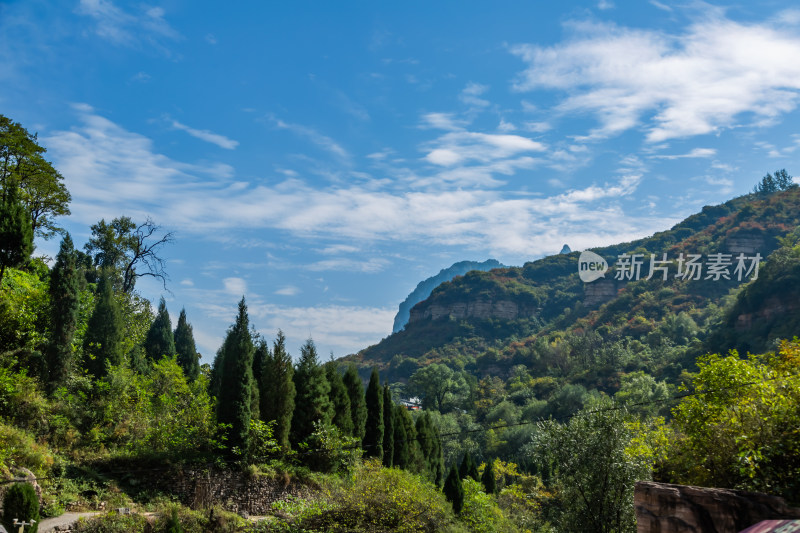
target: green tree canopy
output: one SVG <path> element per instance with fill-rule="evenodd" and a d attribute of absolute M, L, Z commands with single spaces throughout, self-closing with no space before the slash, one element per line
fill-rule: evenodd
<path fill-rule="evenodd" d="M 330 424 L 333 417 L 333 406 L 330 400 L 330 385 L 326 377 L 324 368 L 320 365 L 314 341 L 309 338 L 301 348 L 301 356 L 296 366 L 293 378 L 296 390 L 295 405 L 291 428 L 292 444 L 298 444 L 305 441 L 315 431 L 314 422 L 318 421 L 325 425 Z"/>
<path fill-rule="evenodd" d="M 367 457 L 375 457 L 382 460 L 383 450 L 384 427 L 383 414 L 383 394 L 380 384 L 380 380 L 377 368 L 373 368 L 372 373 L 366 391 L 365 397 L 367 413 L 364 436 L 362 440 L 362 446 Z"/>
<path fill-rule="evenodd" d="M 62 240 L 50 278 L 49 293 L 50 291 L 52 336 L 48 352 L 48 383 L 51 391 L 60 384 L 64 382 L 69 374 L 73 363 L 73 338 L 76 328 L 78 317 L 80 284 L 72 240 L 68 232 Z"/>
<path fill-rule="evenodd" d="M 176 352 L 175 343 L 169 314 L 163 296 L 160 300 L 158 310 L 156 316 L 149 329 L 144 344 L 146 353 L 149 360 L 154 362 L 160 360 L 163 356 L 172 357 Z"/>
<path fill-rule="evenodd" d="M 365 393 L 364 388 L 356 367 L 354 364 L 350 364 L 343 378 L 351 403 L 350 407 L 350 411 L 353 422 L 353 436 L 362 441 L 364 435 L 367 412 L 366 410 Z"/>
<path fill-rule="evenodd" d="M 19 200 L 17 187 L 13 185 L 3 192 L 3 197 L 0 203 L 0 288 L 2 285 L 2 281 L 6 268 L 16 268 L 28 261 L 33 250 L 33 233 L 31 225 Z"/>
<path fill-rule="evenodd" d="M 351 408 L 348 392 L 338 368 L 338 364 L 333 361 L 329 361 L 324 365 L 326 373 L 326 378 L 330 385 L 330 391 L 329 395 L 333 408 L 333 414 L 332 423 L 342 431 L 344 435 L 352 436 L 353 430 L 353 421 L 350 410 Z"/>
<path fill-rule="evenodd" d="M 122 362 L 124 354 L 123 342 L 124 324 L 119 305 L 113 294 L 112 283 L 107 275 L 102 275 L 97 290 L 97 302 L 88 323 L 83 348 L 86 368 L 96 377 L 104 376 L 107 371 L 107 364 L 118 365 Z"/>
<path fill-rule="evenodd" d="M 10 189 L 17 187 L 21 190 L 20 198 L 34 235 L 47 239 L 60 230 L 54 219 L 58 216 L 69 215 L 70 211 L 68 207 L 71 197 L 63 183 L 63 176 L 42 156 L 47 150 L 38 144 L 36 135 L 30 133 L 19 124 L 0 114 L 0 188 L 4 199 Z"/>
<path fill-rule="evenodd" d="M 161 227 L 148 218 L 142 224 L 137 224 L 128 217 L 124 216 L 113 219 L 111 223 L 106 223 L 104 219 L 91 226 L 92 236 L 85 246 L 85 251 L 94 259 L 94 265 L 113 270 L 118 288 L 127 293 L 132 291 L 138 278 L 144 276 L 153 277 L 161 281 L 165 289 L 168 277 L 165 270 L 165 260 L 159 255 L 162 247 L 174 240 L 172 232 L 162 233 Z"/>
<path fill-rule="evenodd" d="M 220 423 L 229 424 L 228 437 L 229 449 L 237 448 L 243 454 L 248 448 L 251 413 L 252 391 L 254 384 L 252 372 L 252 364 L 255 350 L 249 328 L 249 319 L 244 296 L 239 303 L 236 321 L 229 329 L 222 346 L 216 355 L 215 366 L 218 370 L 219 387 L 218 391 L 217 418 Z"/>
<path fill-rule="evenodd" d="M 295 404 L 296 391 L 293 379 L 294 371 L 291 357 L 285 349 L 285 336 L 279 329 L 270 354 L 265 342 L 260 348 L 264 353 L 262 355 L 264 363 L 262 367 L 260 390 L 260 417 L 267 422 L 274 420 L 276 424 L 274 432 L 275 439 L 286 450 L 289 446 L 289 438 Z"/>
<path fill-rule="evenodd" d="M 173 335 L 174 339 L 175 351 L 177 355 L 177 361 L 183 370 L 187 378 L 190 382 L 194 381 L 200 376 L 199 354 L 197 353 L 194 339 L 192 326 L 188 323 L 185 308 L 181 310 L 176 328 Z"/>

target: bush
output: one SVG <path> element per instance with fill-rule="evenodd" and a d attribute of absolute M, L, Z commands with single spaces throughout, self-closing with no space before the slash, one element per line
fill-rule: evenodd
<path fill-rule="evenodd" d="M 17 531 L 13 524 L 14 519 L 26 522 L 33 520 L 38 522 L 39 518 L 39 501 L 34 488 L 30 483 L 16 483 L 6 493 L 3 500 L 3 524 L 8 531 Z M 25 528 L 26 533 L 36 533 L 38 529 L 38 523 L 34 523 L 35 525 Z"/>
<path fill-rule="evenodd" d="M 463 506 L 459 517 L 467 526 L 470 532 L 483 533 L 491 533 L 499 531 L 512 532 L 517 530 L 513 523 L 508 520 L 498 506 L 496 499 L 491 495 L 483 493 L 481 483 L 468 478 L 463 480 Z"/>
<path fill-rule="evenodd" d="M 381 467 L 380 461 L 372 460 L 356 468 L 346 482 L 329 489 L 326 501 L 316 506 L 317 512 L 298 523 L 301 528 L 331 532 L 341 531 L 356 532 L 392 531 L 403 532 L 445 532 L 453 521 L 453 514 L 443 494 L 432 484 L 415 475 L 398 469 Z"/>

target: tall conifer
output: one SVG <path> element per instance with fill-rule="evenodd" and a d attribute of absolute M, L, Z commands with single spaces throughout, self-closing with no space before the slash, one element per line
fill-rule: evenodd
<path fill-rule="evenodd" d="M 15 268 L 27 262 L 33 250 L 33 228 L 28 214 L 20 201 L 18 189 L 15 183 L 0 191 L 2 195 L 0 202 L 0 287 L 2 287 L 2 279 L 7 267 Z"/>
<path fill-rule="evenodd" d="M 487 494 L 494 494 L 496 491 L 496 481 L 494 471 L 494 461 L 488 459 L 481 479 L 484 489 Z"/>
<path fill-rule="evenodd" d="M 87 325 L 87 329 L 84 339 L 84 347 L 85 367 L 96 377 L 103 377 L 107 371 L 106 364 L 119 365 L 123 359 L 123 351 L 122 340 L 124 328 L 120 307 L 112 291 L 113 280 L 110 279 L 108 273 L 103 273 L 98 284 L 95 307 Z"/>
<path fill-rule="evenodd" d="M 333 416 L 332 423 L 336 426 L 346 435 L 352 435 L 353 431 L 353 422 L 350 410 L 350 400 L 347 389 L 344 384 L 342 377 L 338 369 L 338 363 L 331 361 L 325 364 L 326 377 L 330 385 L 330 391 L 329 395 L 333 408 Z"/>
<path fill-rule="evenodd" d="M 187 320 L 185 308 L 181 310 L 176 328 L 174 332 L 174 339 L 175 351 L 177 355 L 177 362 L 182 368 L 186 377 L 190 381 L 194 381 L 199 377 L 200 371 L 199 360 L 193 335 L 193 329 Z"/>
<path fill-rule="evenodd" d="M 291 357 L 286 351 L 284 333 L 279 330 L 273 345 L 272 352 L 266 351 L 262 368 L 260 394 L 260 417 L 267 422 L 274 420 L 276 421 L 274 436 L 280 445 L 285 449 L 289 449 L 289 438 L 295 404 L 296 388 L 293 380 L 294 370 Z"/>
<path fill-rule="evenodd" d="M 377 368 L 373 367 L 372 372 L 365 396 L 367 415 L 364 436 L 362 440 L 362 446 L 367 457 L 375 457 L 382 460 L 383 452 L 384 423 L 383 420 L 383 394 L 380 384 L 380 380 Z"/>
<path fill-rule="evenodd" d="M 443 491 L 448 501 L 452 502 L 454 513 L 460 513 L 463 506 L 464 496 L 464 492 L 462 482 L 455 464 L 452 464 L 451 468 L 444 484 Z"/>
<path fill-rule="evenodd" d="M 406 425 L 404 422 L 404 414 L 407 410 L 401 405 L 393 405 L 394 446 L 393 447 L 393 466 L 403 469 L 409 469 L 411 463 L 410 458 L 410 444 L 406 430 Z"/>
<path fill-rule="evenodd" d="M 391 396 L 391 392 L 388 383 L 383 386 L 383 422 L 384 426 L 383 447 L 383 456 L 382 461 L 384 466 L 392 467 L 393 463 L 395 448 L 394 403 Z"/>
<path fill-rule="evenodd" d="M 353 422 L 353 431 L 352 435 L 361 441 L 364 436 L 365 426 L 367 413 L 366 409 L 365 394 L 364 388 L 355 365 L 351 363 L 348 368 L 343 378 L 343 381 L 347 390 L 350 401 L 350 411 Z"/>
<path fill-rule="evenodd" d="M 418 418 L 416 423 L 417 437 L 419 443 L 424 466 L 430 480 L 438 486 L 441 486 L 444 476 L 444 465 L 439 431 L 434 425 L 430 416 L 427 412 Z"/>
<path fill-rule="evenodd" d="M 156 362 L 165 356 L 169 357 L 175 355 L 176 349 L 170 319 L 163 296 L 160 300 L 157 314 L 150 327 L 147 334 L 144 345 L 147 356 L 150 361 Z"/>
<path fill-rule="evenodd" d="M 241 452 L 247 449 L 249 438 L 249 427 L 251 416 L 251 404 L 253 383 L 252 368 L 254 348 L 249 328 L 249 319 L 244 296 L 238 306 L 238 313 L 235 323 L 229 329 L 222 346 L 218 352 L 215 365 L 219 370 L 219 392 L 217 408 L 217 418 L 220 423 L 229 424 L 227 443 L 230 449 L 237 446 Z"/>
<path fill-rule="evenodd" d="M 51 301 L 51 313 L 52 335 L 51 343 L 48 349 L 48 386 L 51 391 L 63 383 L 69 374 L 73 363 L 73 348 L 72 343 L 78 318 L 79 300 L 79 277 L 73 245 L 70 235 L 66 234 L 60 245 L 55 264 L 51 272 L 49 289 Z"/>
<path fill-rule="evenodd" d="M 317 421 L 327 424 L 331 423 L 333 407 L 329 399 L 330 387 L 323 368 L 319 362 L 315 345 L 309 338 L 301 348 L 301 356 L 295 369 L 294 380 L 296 391 L 295 408 L 291 428 L 291 440 L 294 445 L 305 441 L 314 431 L 313 423 Z"/>

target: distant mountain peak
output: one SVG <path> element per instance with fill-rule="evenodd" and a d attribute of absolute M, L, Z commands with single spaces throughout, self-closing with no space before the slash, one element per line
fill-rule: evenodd
<path fill-rule="evenodd" d="M 458 276 L 474 270 L 485 271 L 497 268 L 505 268 L 505 266 L 496 260 L 489 259 L 483 262 L 469 261 L 460 261 L 445 269 L 443 269 L 437 274 L 419 283 L 412 293 L 399 305 L 399 309 L 394 321 L 393 329 L 393 333 L 401 331 L 409 321 L 411 308 L 418 303 L 428 298 L 433 290 L 437 286 Z"/>
<path fill-rule="evenodd" d="M 571 248 L 566 244 L 564 244 L 560 252 L 560 254 L 568 254 L 572 252 Z"/>

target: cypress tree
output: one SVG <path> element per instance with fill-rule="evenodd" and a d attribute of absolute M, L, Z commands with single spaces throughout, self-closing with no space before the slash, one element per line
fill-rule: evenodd
<path fill-rule="evenodd" d="M 274 436 L 279 444 L 285 449 L 289 449 L 289 437 L 295 405 L 295 397 L 296 391 L 293 379 L 294 372 L 291 357 L 285 350 L 285 335 L 279 329 L 271 354 L 267 349 L 264 358 L 261 375 L 260 400 L 260 415 L 263 421 L 276 421 Z"/>
<path fill-rule="evenodd" d="M 361 441 L 364 436 L 366 418 L 367 414 L 364 389 L 355 364 L 350 364 L 343 378 L 344 383 L 350 399 L 350 411 L 352 419 L 353 431 L 352 435 Z"/>
<path fill-rule="evenodd" d="M 461 461 L 461 466 L 458 467 L 458 475 L 463 479 L 469 475 L 470 468 L 472 465 L 472 458 L 468 452 L 464 454 L 464 458 Z M 477 479 L 474 481 L 478 481 Z"/>
<path fill-rule="evenodd" d="M 33 230 L 30 218 L 19 199 L 18 189 L 14 183 L 2 191 L 3 197 L 0 203 L 0 287 L 2 287 L 2 280 L 7 267 L 15 268 L 26 263 L 33 251 Z"/>
<path fill-rule="evenodd" d="M 384 425 L 383 446 L 383 457 L 382 461 L 384 466 L 392 467 L 393 465 L 395 443 L 394 424 L 394 405 L 388 383 L 383 386 L 383 421 Z"/>
<path fill-rule="evenodd" d="M 49 289 L 51 301 L 51 311 L 52 337 L 48 352 L 48 384 L 51 392 L 65 381 L 70 372 L 73 361 L 73 350 L 72 343 L 78 318 L 79 298 L 79 277 L 73 245 L 70 235 L 66 234 L 60 245 L 55 264 L 51 272 Z"/>
<path fill-rule="evenodd" d="M 171 322 L 163 296 L 160 300 L 157 314 L 150 327 L 147 334 L 144 345 L 147 356 L 150 361 L 155 362 L 165 356 L 169 357 L 175 355 L 176 349 L 171 324 Z"/>
<path fill-rule="evenodd" d="M 408 412 L 402 405 L 393 405 L 394 444 L 393 465 L 402 469 L 409 469 L 411 464 L 410 453 L 410 449 L 411 443 L 406 432 L 406 425 L 404 422 L 404 413 Z"/>
<path fill-rule="evenodd" d="M 305 441 L 314 431 L 313 423 L 317 421 L 327 424 L 331 423 L 333 407 L 329 399 L 330 387 L 323 368 L 319 363 L 316 349 L 313 340 L 309 339 L 301 348 L 301 357 L 296 367 L 293 380 L 296 388 L 296 403 L 291 426 L 291 443 L 298 444 Z"/>
<path fill-rule="evenodd" d="M 464 491 L 460 476 L 454 463 L 451 468 L 444 484 L 443 491 L 448 501 L 452 503 L 454 512 L 457 514 L 461 512 L 463 506 L 464 496 Z"/>
<path fill-rule="evenodd" d="M 377 368 L 373 367 L 372 372 L 365 396 L 367 412 L 367 417 L 365 427 L 365 432 L 362 442 L 362 446 L 367 457 L 375 457 L 382 460 L 383 450 L 383 435 L 384 431 L 383 412 L 383 397 Z"/>
<path fill-rule="evenodd" d="M 112 289 L 113 280 L 109 278 L 108 272 L 104 272 L 101 276 L 97 289 L 97 302 L 87 325 L 87 329 L 84 339 L 84 347 L 85 365 L 88 371 L 98 378 L 106 375 L 106 364 L 119 365 L 123 359 L 123 349 L 122 342 L 124 327 L 121 311 L 118 303 L 114 296 Z"/>
<path fill-rule="evenodd" d="M 416 427 L 418 439 L 424 467 L 430 481 L 440 487 L 444 477 L 444 468 L 440 437 L 438 429 L 435 427 L 428 413 L 425 413 L 417 419 Z"/>
<path fill-rule="evenodd" d="M 333 407 L 333 416 L 332 423 L 336 426 L 346 435 L 353 435 L 353 422 L 350 410 L 350 400 L 347 389 L 338 370 L 338 366 L 333 360 L 325 364 L 326 377 L 330 385 L 330 392 L 329 397 Z"/>
<path fill-rule="evenodd" d="M 176 328 L 174 332 L 174 344 L 178 363 L 182 368 L 186 377 L 190 381 L 196 380 L 200 374 L 200 369 L 199 360 L 193 335 L 193 328 L 188 322 L 186 316 L 185 308 L 181 310 Z"/>
<path fill-rule="evenodd" d="M 251 416 L 251 402 L 253 385 L 252 364 L 255 350 L 249 328 L 249 319 L 244 296 L 238 305 L 238 313 L 235 323 L 229 329 L 222 346 L 218 352 L 215 367 L 219 369 L 219 392 L 217 408 L 217 418 L 219 423 L 230 424 L 227 443 L 231 451 L 235 446 L 242 452 L 246 450 L 249 442 L 249 427 Z"/>
<path fill-rule="evenodd" d="M 496 491 L 496 482 L 493 465 L 494 461 L 492 460 L 488 460 L 481 479 L 481 483 L 483 484 L 485 492 L 488 494 L 494 494 Z"/>

